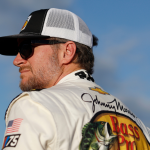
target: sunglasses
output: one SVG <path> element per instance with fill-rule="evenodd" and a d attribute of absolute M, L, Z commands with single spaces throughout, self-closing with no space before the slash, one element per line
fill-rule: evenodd
<path fill-rule="evenodd" d="M 36 47 L 36 46 L 44 44 L 45 46 L 45 44 L 50 45 L 52 45 L 61 43 L 65 43 L 67 42 L 62 42 L 55 40 L 26 40 L 22 42 L 18 47 L 18 51 L 23 59 L 27 60 L 29 58 L 33 55 L 34 51 L 34 47 Z"/>

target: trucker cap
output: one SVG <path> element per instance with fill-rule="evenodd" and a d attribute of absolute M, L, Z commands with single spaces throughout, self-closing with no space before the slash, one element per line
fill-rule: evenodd
<path fill-rule="evenodd" d="M 93 38 L 92 34 L 87 26 L 83 20 L 75 14 L 67 10 L 52 8 L 50 9 L 43 9 L 36 11 L 32 12 L 28 17 L 23 26 L 19 34 L 15 35 L 6 36 L 0 37 L 0 46 L 1 44 L 0 54 L 5 55 L 15 55 L 18 53 L 17 48 L 17 39 L 20 38 L 27 38 L 31 39 L 42 38 L 47 38 L 54 37 L 61 38 L 77 42 L 92 48 L 93 44 Z"/>

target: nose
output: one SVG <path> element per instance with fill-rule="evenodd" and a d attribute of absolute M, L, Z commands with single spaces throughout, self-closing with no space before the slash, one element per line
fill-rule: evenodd
<path fill-rule="evenodd" d="M 20 55 L 20 53 L 18 53 L 13 62 L 14 65 L 18 67 L 20 67 L 20 65 L 27 63 L 27 60 L 23 59 Z"/>

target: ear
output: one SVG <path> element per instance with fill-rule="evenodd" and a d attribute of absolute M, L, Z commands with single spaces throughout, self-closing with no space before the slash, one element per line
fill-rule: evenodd
<path fill-rule="evenodd" d="M 76 45 L 73 41 L 69 41 L 67 42 L 63 45 L 62 58 L 61 64 L 62 62 L 62 64 L 66 64 L 70 63 L 73 59 L 76 52 Z"/>

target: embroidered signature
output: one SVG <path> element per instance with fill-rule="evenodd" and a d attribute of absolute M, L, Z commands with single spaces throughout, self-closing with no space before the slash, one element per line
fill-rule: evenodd
<path fill-rule="evenodd" d="M 94 114 L 95 110 L 95 105 L 105 106 L 103 107 L 107 108 L 112 109 L 116 112 L 116 110 L 120 110 L 131 115 L 135 118 L 135 116 L 130 110 L 126 108 L 122 105 L 121 106 L 120 102 L 118 102 L 115 98 L 113 101 L 105 103 L 106 102 L 102 102 L 98 100 L 97 96 L 96 94 L 94 99 L 89 93 L 84 93 L 81 95 L 81 99 L 85 102 L 92 103 L 92 110 Z M 92 100 L 88 101 L 86 100 L 87 98 L 87 96 Z"/>

